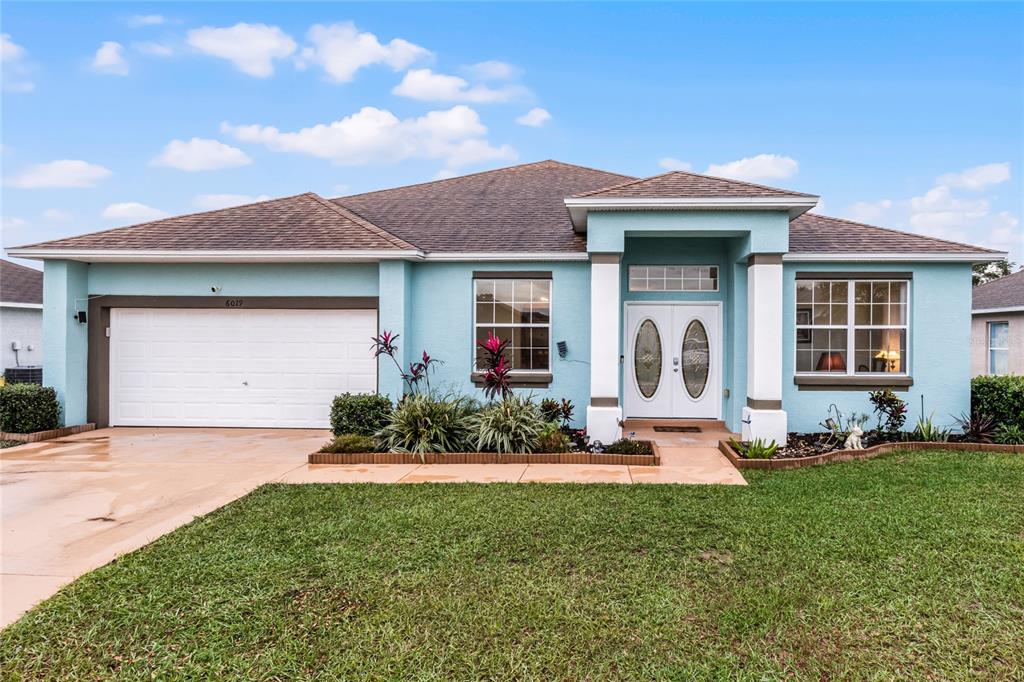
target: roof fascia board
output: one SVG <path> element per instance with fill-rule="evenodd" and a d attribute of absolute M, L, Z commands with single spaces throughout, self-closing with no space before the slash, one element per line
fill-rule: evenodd
<path fill-rule="evenodd" d="M 39 260 L 68 260 L 90 262 L 237 262 L 245 263 L 278 262 L 356 262 L 386 260 L 421 260 L 425 254 L 419 250 L 270 250 L 130 250 L 126 249 L 108 250 L 42 248 L 16 248 L 6 250 L 11 257 Z"/>
<path fill-rule="evenodd" d="M 972 314 L 977 315 L 996 314 L 1011 313 L 1024 312 L 1024 306 L 1009 306 L 1011 307 L 988 308 L 972 308 Z"/>
<path fill-rule="evenodd" d="M 6 308 L 35 309 L 41 310 L 43 307 L 42 303 L 11 302 L 8 301 L 0 301 L 0 307 Z"/>
<path fill-rule="evenodd" d="M 430 262 L 457 262 L 461 261 L 472 262 L 520 261 L 589 261 L 589 254 L 585 252 L 438 252 L 427 254 L 422 260 Z"/>
<path fill-rule="evenodd" d="M 966 252 L 958 253 L 898 253 L 884 252 L 882 253 L 788 253 L 783 255 L 783 260 L 787 262 L 877 262 L 881 261 L 890 262 L 910 261 L 929 262 L 956 262 L 979 263 L 989 262 L 1003 259 L 1007 257 L 1007 253 Z"/>
<path fill-rule="evenodd" d="M 668 198 L 611 198 L 569 197 L 564 200 L 575 229 L 579 232 L 586 231 L 587 213 L 591 210 L 786 210 L 792 220 L 818 205 L 819 198 L 815 196 L 774 196 L 772 197 L 690 197 Z"/>

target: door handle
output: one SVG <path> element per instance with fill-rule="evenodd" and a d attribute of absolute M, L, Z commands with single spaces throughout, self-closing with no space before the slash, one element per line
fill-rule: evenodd
<path fill-rule="evenodd" d="M 248 381 L 243 381 L 242 384 L 243 386 L 247 386 L 249 385 Z"/>

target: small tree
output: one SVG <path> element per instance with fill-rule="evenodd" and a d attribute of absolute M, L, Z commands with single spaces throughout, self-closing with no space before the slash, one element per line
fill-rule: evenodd
<path fill-rule="evenodd" d="M 1016 264 L 1005 259 L 1002 260 L 974 265 L 972 269 L 972 280 L 974 286 L 987 283 L 1009 275 L 1014 271 Z"/>
<path fill-rule="evenodd" d="M 510 340 L 502 340 L 491 332 L 488 332 L 488 339 L 477 343 L 483 352 L 484 380 L 484 394 L 491 400 L 500 395 L 503 400 L 513 394 L 510 384 L 511 365 L 505 361 L 505 352 L 510 344 Z"/>

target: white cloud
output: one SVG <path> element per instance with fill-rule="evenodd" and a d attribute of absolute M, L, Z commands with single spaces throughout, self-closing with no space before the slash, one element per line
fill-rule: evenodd
<path fill-rule="evenodd" d="M 17 61 L 25 56 L 25 49 L 12 41 L 10 34 L 3 33 L 0 37 L 0 62 L 7 63 Z"/>
<path fill-rule="evenodd" d="M 174 48 L 167 44 L 149 41 L 137 42 L 133 44 L 133 48 L 139 52 L 150 56 L 163 57 L 171 56 L 174 52 Z"/>
<path fill-rule="evenodd" d="M 113 41 L 104 41 L 96 52 L 92 60 L 91 65 L 94 70 L 101 73 L 124 76 L 128 75 L 129 71 L 129 66 L 124 57 L 123 51 L 123 47 L 120 43 Z"/>
<path fill-rule="evenodd" d="M 70 213 L 61 209 L 51 208 L 44 211 L 42 215 L 46 220 L 54 222 L 67 222 L 73 219 L 73 215 Z"/>
<path fill-rule="evenodd" d="M 150 14 L 146 15 L 134 15 L 128 18 L 126 22 L 129 26 L 135 28 L 157 25 L 161 25 L 166 23 L 166 19 L 163 15 L 155 14 Z"/>
<path fill-rule="evenodd" d="M 525 114 L 514 119 L 518 124 L 531 127 L 540 127 L 551 120 L 552 116 L 545 108 L 535 107 L 530 110 Z"/>
<path fill-rule="evenodd" d="M 959 199 L 953 196 L 949 186 L 940 185 L 931 189 L 923 195 L 910 198 L 908 203 L 911 213 L 909 221 L 911 226 L 925 233 L 946 238 L 963 238 L 965 228 L 988 214 L 989 202 L 985 199 Z"/>
<path fill-rule="evenodd" d="M 893 206 L 893 201 L 888 199 L 884 199 L 876 202 L 869 202 L 861 201 L 854 204 L 847 208 L 844 215 L 849 219 L 855 221 L 869 223 L 880 220 Z"/>
<path fill-rule="evenodd" d="M 3 216 L 0 220 L 0 227 L 5 235 L 9 236 L 13 233 L 17 233 L 26 228 L 31 224 L 22 218 L 7 216 Z"/>
<path fill-rule="evenodd" d="M 33 91 L 35 87 L 29 76 L 29 67 L 25 64 L 24 60 L 27 53 L 23 47 L 13 42 L 9 34 L 0 34 L 0 61 L 4 66 L 2 70 L 3 89 L 7 91 L 24 93 Z"/>
<path fill-rule="evenodd" d="M 217 28 L 206 26 L 188 31 L 186 43 L 202 53 L 228 60 L 244 73 L 252 76 L 264 78 L 274 74 L 274 60 L 285 58 L 294 53 L 297 47 L 295 41 L 278 27 L 259 24 L 240 23 L 228 28 Z"/>
<path fill-rule="evenodd" d="M 435 73 L 429 69 L 414 69 L 407 72 L 400 83 L 392 90 L 393 94 L 422 101 L 443 102 L 462 102 L 485 103 L 502 102 L 519 97 L 527 93 L 526 89 L 519 85 L 509 85 L 499 88 L 493 88 L 483 85 L 470 86 L 466 80 L 457 76 Z"/>
<path fill-rule="evenodd" d="M 665 157 L 659 160 L 658 165 L 662 168 L 668 171 L 692 171 L 692 163 L 671 157 Z"/>
<path fill-rule="evenodd" d="M 101 214 L 103 218 L 123 221 L 140 222 L 145 222 L 169 216 L 166 212 L 137 202 L 125 202 L 123 203 L 114 203 L 107 206 Z"/>
<path fill-rule="evenodd" d="M 194 138 L 188 141 L 174 140 L 167 144 L 161 154 L 152 160 L 152 165 L 170 167 L 186 171 L 203 171 L 244 166 L 252 163 L 251 158 L 242 150 L 212 139 Z"/>
<path fill-rule="evenodd" d="M 445 168 L 440 170 L 433 176 L 432 180 L 442 180 L 451 178 L 455 177 L 459 174 L 451 169 Z"/>
<path fill-rule="evenodd" d="M 1010 162 L 992 163 L 970 168 L 958 173 L 951 173 L 940 176 L 937 180 L 937 184 L 973 190 L 979 190 L 991 185 L 999 184 L 1008 181 L 1011 177 Z"/>
<path fill-rule="evenodd" d="M 520 72 L 519 69 L 505 62 L 492 60 L 477 63 L 463 68 L 466 73 L 477 80 L 507 80 L 518 76 Z"/>
<path fill-rule="evenodd" d="M 82 188 L 95 186 L 99 181 L 111 175 L 111 171 L 102 166 L 79 160 L 58 160 L 52 162 L 33 165 L 14 178 L 9 184 L 16 187 L 25 188 Z"/>
<path fill-rule="evenodd" d="M 353 22 L 342 22 L 329 25 L 314 24 L 308 31 L 307 38 L 313 45 L 302 49 L 299 65 L 301 69 L 308 63 L 316 64 L 323 68 L 331 80 L 337 83 L 350 82 L 359 69 L 378 64 L 384 64 L 396 71 L 402 70 L 419 60 L 431 56 L 429 50 L 405 40 L 396 38 L 383 45 L 373 33 L 359 32 Z"/>
<path fill-rule="evenodd" d="M 270 199 L 271 197 L 267 195 L 255 195 L 223 193 L 224 194 L 200 194 L 194 198 L 193 203 L 196 207 L 205 210 L 212 210 L 254 203 Z"/>
<path fill-rule="evenodd" d="M 1010 211 L 1002 211 L 994 217 L 987 242 L 991 247 L 1007 251 L 1018 251 L 1024 247 L 1024 235 L 1020 229 L 1020 222 Z"/>
<path fill-rule="evenodd" d="M 784 179 L 795 175 L 799 169 L 799 163 L 791 157 L 772 154 L 759 154 L 723 164 L 711 164 L 706 171 L 706 174 L 746 181 L 754 181 L 770 179 Z"/>
<path fill-rule="evenodd" d="M 399 119 L 392 112 L 372 107 L 364 107 L 357 112 L 334 122 L 316 125 L 293 132 L 284 132 L 272 126 L 221 124 L 222 131 L 243 142 L 263 144 L 273 151 L 298 153 L 326 159 L 340 165 L 360 165 L 396 162 L 414 158 L 443 159 L 452 167 L 497 160 L 516 159 L 516 151 L 508 145 L 492 146 L 485 137 L 487 132 L 476 111 L 464 105 L 457 105 L 448 110 L 432 111 L 418 118 Z"/>

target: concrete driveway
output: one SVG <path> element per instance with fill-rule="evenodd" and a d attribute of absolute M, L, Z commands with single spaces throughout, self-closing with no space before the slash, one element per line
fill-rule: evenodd
<path fill-rule="evenodd" d="M 330 434 L 322 430 L 115 428 L 85 433 L 66 438 L 0 450 L 0 628 L 12 622 L 28 609 L 82 574 L 146 544 L 172 530 L 294 470 L 306 467 L 306 456 L 325 442 Z"/>

